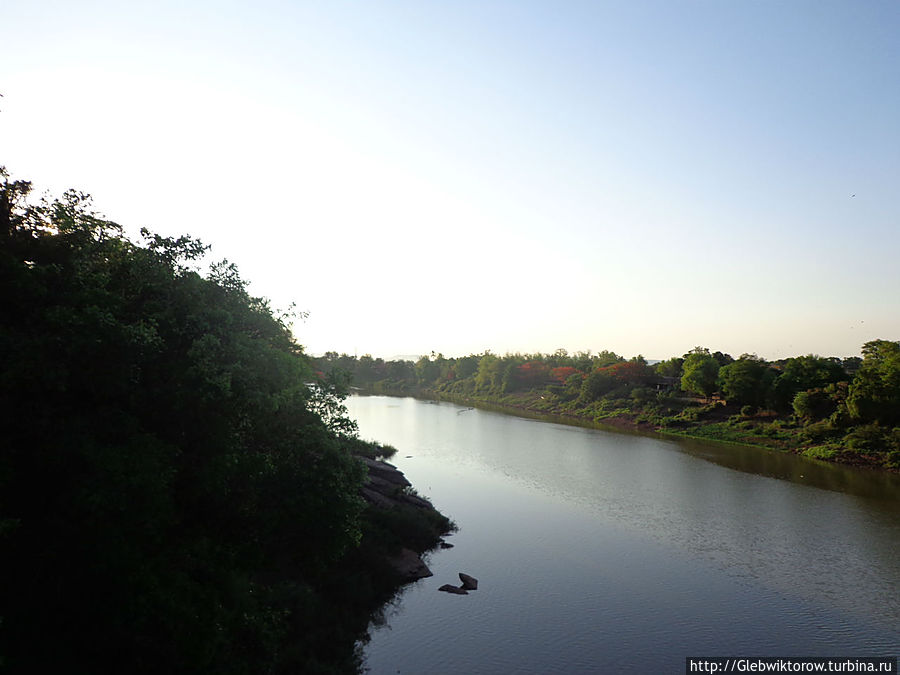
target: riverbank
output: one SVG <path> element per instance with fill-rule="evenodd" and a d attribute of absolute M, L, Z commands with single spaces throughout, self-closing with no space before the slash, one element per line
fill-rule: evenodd
<path fill-rule="evenodd" d="M 852 449 L 833 440 L 826 443 L 809 443 L 804 432 L 806 427 L 771 411 L 761 411 L 748 414 L 739 407 L 720 402 L 708 403 L 675 398 L 666 410 L 625 406 L 621 400 L 612 406 L 602 404 L 584 407 L 559 402 L 539 391 L 518 392 L 500 395 L 480 394 L 464 394 L 431 388 L 391 390 L 382 386 L 376 390 L 359 390 L 363 393 L 410 397 L 427 400 L 439 400 L 501 412 L 573 425 L 669 438 L 689 439 L 733 445 L 746 446 L 799 455 L 826 462 L 900 474 L 897 467 L 885 464 L 883 456 Z"/>
<path fill-rule="evenodd" d="M 361 649 L 370 640 L 369 627 L 385 622 L 384 612 L 406 584 L 433 575 L 422 557 L 442 544 L 442 537 L 456 530 L 456 525 L 436 509 L 428 499 L 418 494 L 401 470 L 384 460 L 397 452 L 393 447 L 352 439 L 350 452 L 365 468 L 366 476 L 358 491 L 359 497 L 366 503 L 360 518 L 361 537 L 358 545 L 347 552 L 328 576 L 325 592 L 339 620 L 326 627 L 336 636 L 331 664 L 350 672 L 361 671 Z"/>
<path fill-rule="evenodd" d="M 698 347 L 685 355 L 650 364 L 639 355 L 628 360 L 610 351 L 569 353 L 562 349 L 552 354 L 508 354 L 501 356 L 488 352 L 453 358 L 433 354 L 415 361 L 384 361 L 367 355 L 359 358 L 331 352 L 313 361 L 321 373 L 341 373 L 356 385 L 377 394 L 439 397 L 466 403 L 498 405 L 631 430 L 761 447 L 837 463 L 900 472 L 900 342 L 876 339 L 862 346 L 863 357 L 838 358 L 806 355 L 769 362 L 748 353 L 736 359 L 727 354 Z"/>

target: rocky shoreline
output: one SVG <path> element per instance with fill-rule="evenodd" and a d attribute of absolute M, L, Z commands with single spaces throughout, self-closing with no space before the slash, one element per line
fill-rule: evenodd
<path fill-rule="evenodd" d="M 430 501 L 414 493 L 411 483 L 397 467 L 383 460 L 357 456 L 358 460 L 366 466 L 368 474 L 365 482 L 360 489 L 360 495 L 367 502 L 368 508 L 381 513 L 396 513 L 400 512 L 415 513 L 439 520 L 444 518 L 434 507 Z M 403 546 L 385 558 L 399 585 L 434 576 L 422 557 L 423 553 L 436 548 L 446 549 L 454 547 L 442 538 L 436 538 L 425 551 L 417 551 L 407 546 Z M 467 573 L 459 572 L 460 585 L 445 584 L 439 587 L 438 591 L 458 595 L 467 595 L 478 588 L 478 580 Z M 452 523 L 446 521 L 447 525 L 439 535 L 443 536 L 455 529 Z"/>
<path fill-rule="evenodd" d="M 397 467 L 383 460 L 372 459 L 357 455 L 358 460 L 367 467 L 368 475 L 360 491 L 360 496 L 367 502 L 368 508 L 386 515 L 406 514 L 407 517 L 419 517 L 436 524 L 433 533 L 433 537 L 423 549 L 421 542 L 406 542 L 387 556 L 387 562 L 403 584 L 433 575 L 422 558 L 423 553 L 439 546 L 446 547 L 452 546 L 443 541 L 442 537 L 454 529 L 454 525 L 435 509 L 431 502 L 415 493 L 410 482 Z"/>

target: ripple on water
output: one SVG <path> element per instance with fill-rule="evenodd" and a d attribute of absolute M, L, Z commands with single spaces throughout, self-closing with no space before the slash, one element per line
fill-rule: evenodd
<path fill-rule="evenodd" d="M 900 519 L 897 510 L 853 494 L 811 488 L 703 461 L 660 440 L 568 428 L 562 433 L 548 425 L 474 411 L 457 416 L 453 407 L 400 400 L 398 409 L 386 410 L 378 400 L 352 406 L 363 436 L 389 443 L 416 458 L 395 461 L 411 481 L 461 526 L 451 549 L 434 553 L 429 564 L 436 576 L 416 583 L 404 593 L 388 628 L 376 629 L 365 654 L 372 673 L 476 673 L 681 672 L 687 655 L 890 655 L 900 643 L 900 562 L 896 553 Z M 480 589 L 465 597 L 437 593 L 437 586 L 454 581 L 459 570 L 479 577 Z M 863 490 L 855 476 L 854 491 Z"/>

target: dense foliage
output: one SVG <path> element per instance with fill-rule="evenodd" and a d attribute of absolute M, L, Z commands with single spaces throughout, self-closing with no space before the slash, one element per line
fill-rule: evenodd
<path fill-rule="evenodd" d="M 125 238 L 120 227 L 91 213 L 87 196 L 70 190 L 61 199 L 31 204 L 28 182 L 12 180 L 0 173 L 0 318 L 0 404 L 4 419 L 0 479 L 0 660 L 13 672 L 221 673 L 346 672 L 355 668 L 353 649 L 375 600 L 384 601 L 384 584 L 365 568 L 364 528 L 371 519 L 358 495 L 365 471 L 347 448 L 366 449 L 344 414 L 334 379 L 311 386 L 315 374 L 287 328 L 262 299 L 251 297 L 234 267 L 222 262 L 203 277 L 193 266 L 207 248 L 189 237 L 165 238 L 144 232 L 141 244 Z M 352 598 L 344 578 L 358 582 Z"/>
<path fill-rule="evenodd" d="M 797 451 L 817 458 L 900 469 L 900 343 L 878 339 L 863 346 L 863 357 L 836 358 L 807 355 L 771 362 L 747 353 L 738 358 L 701 347 L 651 366 L 640 356 L 627 360 L 609 351 L 568 353 L 563 348 L 552 354 L 482 354 L 450 359 L 433 353 L 414 362 L 377 360 L 368 355 L 357 358 L 330 352 L 313 361 L 323 370 L 348 372 L 358 386 L 377 393 L 416 394 L 451 398 L 467 402 L 497 403 L 517 408 L 564 415 L 592 421 L 617 422 L 648 429 L 740 442 Z"/>

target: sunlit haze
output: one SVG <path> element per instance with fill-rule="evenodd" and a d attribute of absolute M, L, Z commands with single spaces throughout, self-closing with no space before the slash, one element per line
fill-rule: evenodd
<path fill-rule="evenodd" d="M 326 350 L 380 356 L 601 349 L 661 360 L 697 346 L 772 359 L 802 354 L 854 356 L 866 340 L 900 337 L 900 2 L 882 1 L 643 2 L 172 2 L 31 2 L 8 3 L 0 20 L 0 162 L 13 174 L 57 195 L 70 186 L 93 194 L 95 208 L 135 233 L 142 225 L 167 236 L 189 233 L 212 245 L 212 258 L 235 261 L 253 293 L 310 313 L 293 327 L 297 340 L 315 355 Z"/>

